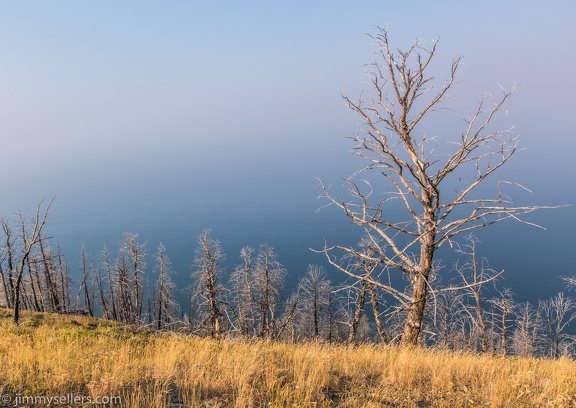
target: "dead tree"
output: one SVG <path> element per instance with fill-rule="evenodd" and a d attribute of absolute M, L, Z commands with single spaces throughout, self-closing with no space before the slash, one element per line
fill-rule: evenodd
<path fill-rule="evenodd" d="M 348 336 L 348 344 L 355 345 L 356 343 L 356 337 L 358 329 L 358 326 L 362 317 L 365 304 L 366 296 L 366 281 L 362 281 L 359 283 L 360 287 L 356 292 L 356 297 L 353 303 L 354 307 L 353 315 L 350 324 Z"/>
<path fill-rule="evenodd" d="M 7 275 L 5 272 L 4 263 L 7 256 L 7 252 L 4 247 L 0 246 L 0 277 L 2 280 L 2 293 L 4 297 L 4 302 L 2 305 L 5 307 L 10 307 L 9 300 L 9 292 L 7 279 Z"/>
<path fill-rule="evenodd" d="M 133 282 L 130 277 L 130 263 L 126 248 L 121 247 L 116 259 L 115 266 L 115 278 L 116 276 L 115 290 L 117 297 L 118 304 L 117 309 L 119 321 L 129 324 L 138 324 L 133 298 L 133 291 L 132 284 Z"/>
<path fill-rule="evenodd" d="M 6 262 L 6 276 L 2 274 L 4 288 L 5 302 L 7 307 L 12 308 L 14 304 L 14 275 L 16 259 L 15 246 L 15 237 L 8 221 L 4 218 L 0 218 L 0 224 L 4 233 L 4 246 L 2 248 Z"/>
<path fill-rule="evenodd" d="M 272 247 L 265 245 L 261 245 L 257 254 L 253 278 L 253 302 L 257 305 L 258 311 L 258 336 L 270 339 L 276 335 L 276 323 L 278 308 L 281 299 L 286 272 L 284 268 L 277 259 L 277 256 Z"/>
<path fill-rule="evenodd" d="M 502 273 L 488 267 L 488 263 L 487 259 L 478 257 L 476 245 L 479 241 L 472 235 L 465 236 L 466 244 L 459 246 L 456 252 L 463 255 L 468 259 L 462 264 L 456 263 L 455 269 L 462 281 L 462 285 L 464 292 L 468 297 L 472 298 L 474 309 L 474 316 L 473 321 L 478 327 L 480 333 L 481 343 L 481 352 L 488 352 L 488 339 L 486 321 L 484 314 L 484 300 L 482 297 L 482 290 L 485 284 L 493 281 L 499 277 Z"/>
<path fill-rule="evenodd" d="M 84 246 L 82 246 L 80 255 L 81 257 L 82 279 L 80 283 L 79 291 L 76 302 L 76 310 L 81 310 L 79 302 L 80 293 L 83 293 L 84 305 L 84 309 L 87 314 L 92 317 L 94 316 L 94 300 L 93 291 L 90 285 L 95 283 L 94 278 L 95 273 L 93 264 L 88 258 Z"/>
<path fill-rule="evenodd" d="M 509 289 L 507 288 L 500 292 L 500 297 L 493 298 L 488 301 L 493 307 L 491 312 L 493 319 L 493 330 L 500 333 L 500 354 L 506 356 L 508 352 L 509 334 L 512 322 L 511 318 L 516 307 L 516 304 L 513 298 L 515 294 Z"/>
<path fill-rule="evenodd" d="M 354 268 L 360 275 L 365 277 L 367 279 L 362 281 L 364 290 L 367 290 L 370 295 L 370 300 L 377 330 L 381 340 L 385 344 L 389 343 L 389 339 L 385 329 L 380 310 L 379 311 L 381 299 L 378 293 L 378 289 L 374 282 L 374 275 L 380 263 L 374 261 L 374 252 L 371 247 L 372 240 L 364 237 L 359 244 L 360 253 L 364 255 L 354 260 Z"/>
<path fill-rule="evenodd" d="M 109 305 L 109 314 L 108 318 L 116 321 L 120 321 L 119 304 L 118 300 L 119 296 L 118 292 L 116 291 L 117 287 L 116 284 L 117 278 L 115 275 L 115 270 L 110 259 L 111 256 L 110 251 L 105 245 L 100 257 L 100 262 L 105 272 L 105 275 L 108 286 L 108 292 L 107 301 Z M 102 301 L 104 302 L 104 298 Z"/>
<path fill-rule="evenodd" d="M 70 284 L 72 280 L 70 276 L 70 270 L 66 258 L 61 249 L 60 245 L 58 243 L 54 259 L 54 265 L 57 283 L 56 286 L 58 294 L 61 300 L 60 303 L 60 312 L 69 312 L 71 308 L 70 289 Z"/>
<path fill-rule="evenodd" d="M 32 307 L 34 311 L 44 311 L 43 293 L 43 289 L 41 280 L 40 275 L 38 269 L 38 252 L 27 257 L 26 264 L 27 269 L 28 273 L 28 278 L 26 282 L 30 291 L 30 300 Z"/>
<path fill-rule="evenodd" d="M 297 288 L 296 292 L 292 293 L 285 303 L 285 311 L 281 318 L 277 335 L 277 338 L 288 341 L 293 344 L 296 343 L 299 338 L 298 327 L 300 326 L 299 321 L 301 317 L 300 312 L 300 297 L 299 288 Z"/>
<path fill-rule="evenodd" d="M 196 289 L 194 294 L 199 300 L 199 305 L 201 309 L 201 329 L 207 329 L 211 337 L 218 337 L 221 331 L 221 318 L 223 314 L 220 309 L 224 294 L 224 287 L 221 282 L 223 272 L 221 264 L 224 258 L 224 254 L 220 245 L 219 241 L 212 239 L 210 230 L 205 230 L 197 237 L 198 245 L 194 262 L 194 268 L 193 277 L 196 278 Z"/>
<path fill-rule="evenodd" d="M 171 264 L 166 252 L 165 246 L 160 242 L 157 252 L 155 270 L 158 275 L 156 286 L 156 290 L 155 313 L 156 328 L 160 330 L 164 329 L 174 322 L 175 318 L 175 314 L 174 312 L 176 305 L 174 298 L 174 292 L 175 286 L 172 281 L 170 276 L 171 272 Z"/>
<path fill-rule="evenodd" d="M 102 316 L 105 319 L 112 319 L 110 309 L 111 300 L 106 296 L 105 282 L 104 284 L 102 273 L 102 265 L 99 261 L 95 267 L 94 272 L 95 270 L 94 283 L 95 287 L 96 287 L 100 304 Z"/>
<path fill-rule="evenodd" d="M 50 246 L 45 244 L 43 238 L 39 242 L 39 249 L 42 260 L 43 272 L 48 299 L 49 310 L 56 312 L 61 312 L 63 308 L 62 304 L 63 302 L 58 286 L 58 278 L 56 269 Z M 69 285 L 67 281 L 65 285 Z"/>
<path fill-rule="evenodd" d="M 516 310 L 515 317 L 515 328 L 512 339 L 512 345 L 514 350 L 514 354 L 523 357 L 537 357 L 540 355 L 539 351 L 542 340 L 543 331 L 542 318 L 540 310 L 530 303 L 526 302 L 519 305 Z"/>
<path fill-rule="evenodd" d="M 451 63 L 446 80 L 441 82 L 429 73 L 436 53 L 437 41 L 428 46 L 420 41 L 415 42 L 407 51 L 395 50 L 391 47 L 387 30 L 381 29 L 371 37 L 377 44 L 376 61 L 368 65 L 367 76 L 373 92 L 373 96 L 362 96 L 358 101 L 343 97 L 348 107 L 359 115 L 363 124 L 352 138 L 356 143 L 355 152 L 367 165 L 346 180 L 351 198 L 344 200 L 335 195 L 321 182 L 323 195 L 329 203 L 339 208 L 356 224 L 363 228 L 373 240 L 374 255 L 370 259 L 404 275 L 409 283 L 409 292 L 375 279 L 368 280 L 402 302 L 407 311 L 400 345 L 416 345 L 422 328 L 426 300 L 431 289 L 429 281 L 437 249 L 453 240 L 457 235 L 509 219 L 522 220 L 522 215 L 544 207 L 515 205 L 506 195 L 505 187 L 515 183 L 497 182 L 493 196 L 481 197 L 477 188 L 507 163 L 517 151 L 517 137 L 510 129 L 502 131 L 491 129 L 490 123 L 503 108 L 511 93 L 504 90 L 498 98 L 488 94 L 482 97 L 475 111 L 466 119 L 464 129 L 453 138 L 431 137 L 425 133 L 426 119 L 444 107 L 448 93 L 457 82 L 456 77 L 461 65 L 461 56 Z M 343 254 L 361 255 L 354 247 L 326 244 L 323 251 L 331 264 L 349 275 L 356 276 L 339 261 Z"/>
<path fill-rule="evenodd" d="M 569 277 L 562 277 L 562 280 L 564 280 L 566 286 L 570 289 L 576 289 L 576 274 L 575 276 Z"/>
<path fill-rule="evenodd" d="M 134 317 L 135 322 L 141 322 L 143 309 L 143 293 L 144 283 L 143 281 L 146 268 L 146 243 L 138 243 L 138 235 L 134 233 L 124 233 L 121 244 L 121 251 L 124 251 L 129 257 L 130 266 L 128 276 L 131 291 L 130 296 L 133 307 L 132 314 Z"/>
<path fill-rule="evenodd" d="M 233 298 L 233 305 L 232 309 L 235 317 L 235 321 L 234 326 L 239 333 L 244 336 L 255 335 L 255 317 L 257 313 L 257 306 L 254 301 L 253 285 L 254 267 L 254 249 L 250 247 L 243 247 L 240 252 L 240 257 L 241 263 L 237 265 L 229 280 Z"/>
<path fill-rule="evenodd" d="M 560 292 L 554 297 L 545 301 L 540 301 L 540 307 L 546 329 L 549 350 L 552 357 L 559 357 L 561 349 L 560 346 L 563 339 L 566 335 L 566 331 L 570 324 L 576 320 L 576 301 Z"/>
<path fill-rule="evenodd" d="M 326 318 L 329 318 L 330 298 L 332 287 L 331 282 L 326 277 L 326 273 L 323 267 L 315 265 L 309 265 L 307 272 L 300 280 L 299 285 L 299 303 L 301 315 L 303 319 L 304 332 L 309 334 L 309 337 L 319 339 L 323 326 L 327 326 Z M 329 332 L 328 326 L 324 332 Z"/>
<path fill-rule="evenodd" d="M 45 210 L 41 211 L 42 202 L 38 205 L 35 216 L 31 218 L 28 222 L 20 212 L 18 215 L 19 228 L 20 250 L 18 256 L 13 265 L 14 271 L 13 304 L 13 310 L 14 314 L 13 318 L 14 324 L 18 325 L 20 316 L 20 308 L 21 292 L 24 270 L 29 257 L 41 238 L 42 230 L 47 220 L 48 214 L 52 201 L 47 206 Z"/>

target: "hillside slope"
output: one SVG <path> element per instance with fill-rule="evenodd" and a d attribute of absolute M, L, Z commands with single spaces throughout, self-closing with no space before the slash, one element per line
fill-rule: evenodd
<path fill-rule="evenodd" d="M 576 362 L 568 359 L 546 360 L 495 357 L 426 349 L 402 349 L 369 345 L 352 348 L 314 343 L 292 345 L 276 342 L 203 339 L 182 334 L 139 331 L 109 321 L 85 317 L 26 312 L 19 327 L 12 326 L 10 310 L 0 308 L 0 388 L 5 406 L 16 404 L 46 406 L 49 398 L 66 398 L 69 406 L 84 406 L 89 401 L 107 402 L 114 406 L 143 407 L 208 407 L 313 406 L 382 407 L 517 407 L 532 406 L 567 407 L 576 406 Z"/>

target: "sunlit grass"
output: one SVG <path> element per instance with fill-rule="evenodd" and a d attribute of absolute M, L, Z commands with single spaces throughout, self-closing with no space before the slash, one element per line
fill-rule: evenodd
<path fill-rule="evenodd" d="M 422 407 L 519 407 L 532 406 L 565 407 L 576 406 L 576 362 L 567 359 L 545 360 L 522 358 L 506 358 L 424 349 L 399 349 L 391 347 L 365 345 L 353 348 L 340 345 L 313 343 L 293 345 L 276 342 L 203 339 L 180 334 L 162 334 L 132 330 L 108 321 L 75 316 L 64 316 L 26 312 L 19 327 L 12 326 L 8 310 L 0 312 L 0 387 L 3 392 L 25 395 L 60 395 L 70 392 L 94 397 L 120 395 L 127 406 L 164 407 L 179 404 L 188 407 L 198 406 L 273 407 L 295 406 Z"/>

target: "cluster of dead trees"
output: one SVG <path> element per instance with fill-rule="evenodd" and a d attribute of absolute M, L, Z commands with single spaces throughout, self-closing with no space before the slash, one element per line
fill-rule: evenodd
<path fill-rule="evenodd" d="M 70 283 L 69 269 L 65 259 L 59 247 L 54 251 L 43 232 L 51 202 L 43 212 L 42 205 L 38 206 L 35 216 L 28 218 L 21 214 L 17 214 L 15 224 L 0 216 L 0 226 L 3 233 L 0 246 L 0 276 L 2 281 L 0 305 L 14 309 L 14 322 L 18 324 L 20 308 L 31 310 L 63 313 L 72 311 L 74 307 L 69 291 Z"/>
<path fill-rule="evenodd" d="M 257 249 L 246 247 L 241 250 L 235 266 L 231 270 L 224 265 L 225 255 L 220 243 L 206 230 L 197 236 L 195 254 L 187 274 L 191 283 L 177 289 L 172 279 L 174 273 L 164 245 L 160 243 L 154 252 L 133 233 L 124 233 L 115 252 L 106 247 L 95 257 L 82 249 L 78 267 L 71 268 L 59 248 L 53 251 L 50 240 L 43 231 L 48 212 L 39 209 L 34 217 L 17 216 L 14 223 L 1 218 L 0 272 L 2 280 L 2 305 L 14 309 L 17 323 L 20 309 L 61 313 L 79 313 L 97 316 L 148 329 L 181 331 L 201 336 L 256 338 L 294 342 L 311 340 L 353 344 L 365 342 L 400 344 L 408 308 L 369 279 L 352 279 L 336 284 L 330 280 L 324 267 L 311 264 L 295 285 L 289 286 L 286 271 L 272 247 L 263 244 Z M 461 260 L 450 269 L 451 283 L 442 286 L 438 268 L 433 268 L 419 344 L 434 347 L 525 356 L 576 356 L 576 337 L 570 331 L 570 326 L 576 319 L 576 299 L 563 293 L 535 304 L 515 302 L 513 291 L 498 289 L 495 283 L 501 272 L 489 267 L 487 260 L 478 254 L 478 241 L 470 235 L 457 250 Z M 384 274 L 377 263 L 370 261 L 370 242 L 364 237 L 356 248 L 360 256 L 346 258 L 346 268 L 351 274 L 367 277 Z M 575 278 L 564 278 L 569 289 L 574 287 Z"/>

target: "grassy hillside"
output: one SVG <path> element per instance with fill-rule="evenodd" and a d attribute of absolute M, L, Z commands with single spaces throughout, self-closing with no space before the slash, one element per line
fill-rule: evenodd
<path fill-rule="evenodd" d="M 12 326 L 10 310 L 0 310 L 0 390 L 14 400 L 26 396 L 82 396 L 91 398 L 121 396 L 124 406 L 135 407 L 203 406 L 212 407 L 356 406 L 361 407 L 517 407 L 533 406 L 566 407 L 576 406 L 576 362 L 568 359 L 546 360 L 495 357 L 421 349 L 405 350 L 367 345 L 354 348 L 317 344 L 292 345 L 280 343 L 202 339 L 184 335 L 137 332 L 108 321 L 75 316 L 66 316 L 38 313 L 25 313 L 19 327 Z"/>

